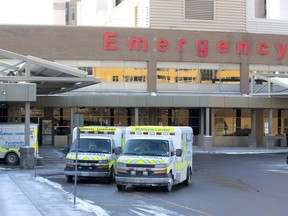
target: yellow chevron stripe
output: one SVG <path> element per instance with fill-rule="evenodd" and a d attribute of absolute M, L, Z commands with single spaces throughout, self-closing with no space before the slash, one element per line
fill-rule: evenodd
<path fill-rule="evenodd" d="M 143 160 L 139 160 L 135 163 L 138 164 L 145 164 L 145 161 Z"/>
<path fill-rule="evenodd" d="M 149 164 L 155 164 L 157 163 L 153 160 L 151 159 L 147 160 L 151 163 Z"/>
<path fill-rule="evenodd" d="M 129 159 L 125 162 L 127 163 L 131 163 L 135 160 L 133 159 Z"/>

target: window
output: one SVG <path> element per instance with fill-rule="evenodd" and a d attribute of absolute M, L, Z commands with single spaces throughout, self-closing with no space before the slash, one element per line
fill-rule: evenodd
<path fill-rule="evenodd" d="M 82 70 L 87 72 L 89 74 L 87 75 L 92 75 L 93 68 L 91 67 L 79 67 L 79 70 Z"/>
<path fill-rule="evenodd" d="M 189 19 L 206 20 L 214 20 L 214 0 L 185 0 L 185 19 Z"/>
<path fill-rule="evenodd" d="M 76 10 L 75 6 L 72 6 L 71 9 L 71 18 L 72 22 L 75 21 L 76 21 Z"/>
<path fill-rule="evenodd" d="M 146 81 L 146 77 L 144 76 L 125 76 L 124 78 L 125 82 L 145 82 Z"/>
<path fill-rule="evenodd" d="M 266 9 L 267 11 L 266 6 L 266 0 L 255 0 L 255 18 L 266 18 L 267 13 Z"/>
<path fill-rule="evenodd" d="M 119 81 L 119 77 L 117 76 L 113 76 L 113 82 L 118 82 Z"/>
<path fill-rule="evenodd" d="M 215 76 L 215 75 L 218 71 L 219 70 L 209 69 L 200 69 L 201 78 L 201 82 L 202 82 L 206 83 L 205 82 L 214 80 Z"/>
<path fill-rule="evenodd" d="M 288 20 L 287 10 L 288 8 L 288 4 L 287 0 L 254 0 L 254 13 L 255 18 L 269 19 L 278 20 Z"/>
<path fill-rule="evenodd" d="M 214 130 L 215 137 L 216 136 L 248 136 L 251 132 L 251 110 L 247 109 L 215 109 Z"/>

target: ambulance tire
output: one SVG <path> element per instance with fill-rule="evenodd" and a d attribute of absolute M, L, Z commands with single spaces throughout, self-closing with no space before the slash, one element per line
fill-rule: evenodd
<path fill-rule="evenodd" d="M 67 178 L 67 182 L 72 183 L 73 181 L 73 176 L 68 175 Z"/>
<path fill-rule="evenodd" d="M 126 185 L 122 185 L 118 184 L 116 185 L 118 190 L 121 191 L 125 191 L 126 187 Z"/>
<path fill-rule="evenodd" d="M 19 160 L 19 158 L 17 154 L 12 152 L 11 152 L 7 154 L 5 159 L 6 159 L 7 164 L 11 165 L 15 165 L 18 164 Z"/>
<path fill-rule="evenodd" d="M 191 182 L 191 172 L 189 167 L 187 171 L 187 176 L 185 181 L 184 182 L 183 181 L 184 185 L 188 186 Z"/>
<path fill-rule="evenodd" d="M 167 174 L 169 175 L 169 182 L 171 182 L 164 187 L 164 188 L 166 192 L 171 192 L 172 191 L 173 183 L 173 178 L 171 173 Z"/>

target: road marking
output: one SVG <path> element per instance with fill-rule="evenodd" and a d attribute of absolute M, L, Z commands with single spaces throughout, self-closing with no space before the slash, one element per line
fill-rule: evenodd
<path fill-rule="evenodd" d="M 213 215 L 207 212 L 203 212 L 203 211 L 192 208 L 185 206 L 175 203 L 165 200 L 149 195 L 142 193 L 139 192 L 137 193 L 143 196 L 146 196 L 159 201 L 163 202 L 167 204 L 176 206 L 182 208 L 183 208 L 196 213 L 207 216 L 213 216 Z"/>

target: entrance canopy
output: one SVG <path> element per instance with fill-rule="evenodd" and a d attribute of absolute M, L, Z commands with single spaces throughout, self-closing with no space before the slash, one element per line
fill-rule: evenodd
<path fill-rule="evenodd" d="M 280 73 L 252 73 L 251 82 L 250 92 L 252 96 L 258 95 L 259 96 L 271 96 L 288 97 L 288 74 Z"/>
<path fill-rule="evenodd" d="M 0 49 L 0 82 L 5 83 L 35 83 L 37 87 L 37 95 L 44 95 L 57 94 L 66 92 L 102 82 L 101 81 L 101 78 L 97 78 L 93 76 L 88 75 L 87 72 L 63 65 L 32 56 L 26 56 Z"/>

